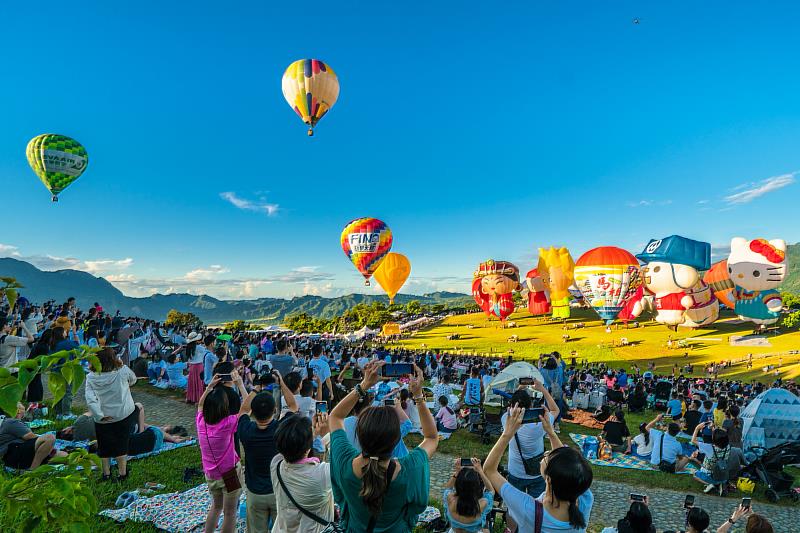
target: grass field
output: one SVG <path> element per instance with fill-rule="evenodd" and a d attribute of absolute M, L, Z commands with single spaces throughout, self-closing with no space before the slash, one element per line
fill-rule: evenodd
<path fill-rule="evenodd" d="M 565 324 L 552 322 L 540 317 L 533 317 L 526 311 L 516 311 L 507 321 L 516 323 L 516 327 L 502 328 L 497 320 L 490 321 L 481 313 L 454 316 L 437 325 L 418 332 L 411 337 L 400 341 L 399 345 L 410 348 L 440 349 L 455 353 L 495 356 L 507 356 L 512 349 L 515 360 L 537 359 L 539 354 L 559 351 L 568 361 L 571 353 L 579 360 L 608 362 L 614 366 L 628 368 L 634 363 L 645 369 L 648 361 L 655 361 L 657 372 L 670 373 L 673 364 L 694 363 L 694 375 L 702 375 L 704 365 L 711 362 L 731 361 L 735 364 L 720 375 L 734 379 L 774 381 L 775 375 L 762 372 L 764 365 L 780 365 L 779 373 L 785 380 L 800 377 L 800 354 L 789 355 L 789 351 L 800 350 L 800 332 L 796 330 L 766 337 L 770 346 L 731 346 L 730 337 L 752 334 L 752 323 L 742 323 L 730 314 L 706 329 L 694 330 L 679 328 L 676 333 L 653 321 L 642 322 L 638 328 L 613 327 L 607 334 L 605 326 L 591 310 L 573 310 L 573 316 Z M 747 371 L 745 363 L 749 353 L 753 354 L 753 368 Z M 459 340 L 448 340 L 447 337 L 454 334 L 461 336 Z M 519 338 L 516 343 L 508 342 L 513 334 Z M 622 338 L 627 338 L 628 346 L 620 346 Z M 566 343 L 561 336 L 565 334 L 571 336 Z M 674 348 L 666 347 L 670 338 Z M 584 323 L 584 328 L 574 328 L 579 323 Z M 678 347 L 678 342 L 685 343 L 685 347 Z"/>

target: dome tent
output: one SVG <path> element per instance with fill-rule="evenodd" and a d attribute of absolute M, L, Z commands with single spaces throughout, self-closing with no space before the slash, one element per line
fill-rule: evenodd
<path fill-rule="evenodd" d="M 541 382 L 543 381 L 542 375 L 534 365 L 526 362 L 515 362 L 504 369 L 493 378 L 485 388 L 485 397 L 484 404 L 492 406 L 502 406 L 502 397 L 493 391 L 494 389 L 501 390 L 511 394 L 518 388 L 520 378 L 533 378 Z"/>
<path fill-rule="evenodd" d="M 785 389 L 774 388 L 765 391 L 758 395 L 741 413 L 743 424 L 742 432 L 743 436 L 743 449 L 746 450 L 753 446 L 761 446 L 769 449 L 786 442 L 795 442 L 800 441 L 800 398 Z"/>

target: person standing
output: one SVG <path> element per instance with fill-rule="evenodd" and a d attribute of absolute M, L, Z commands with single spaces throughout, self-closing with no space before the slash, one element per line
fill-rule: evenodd
<path fill-rule="evenodd" d="M 96 354 L 101 364 L 100 372 L 90 372 L 86 379 L 85 400 L 96 424 L 97 450 L 102 462 L 102 480 L 111 479 L 110 460 L 113 456 L 117 462 L 119 480 L 128 479 L 127 458 L 129 447 L 129 438 L 138 415 L 129 387 L 137 382 L 137 376 L 118 359 L 113 349 L 105 348 Z"/>
<path fill-rule="evenodd" d="M 201 347 L 203 350 L 203 380 L 206 385 L 210 383 L 214 375 L 214 366 L 221 360 L 213 350 L 216 339 L 213 335 L 206 335 L 203 341 L 203 346 Z"/>
<path fill-rule="evenodd" d="M 188 358 L 188 375 L 186 395 L 186 402 L 192 404 L 197 403 L 202 395 L 204 390 L 203 376 L 204 370 L 203 361 L 205 353 L 205 347 L 199 344 L 202 339 L 202 335 L 196 332 L 191 332 L 186 340 L 187 342 L 185 352 Z"/>
<path fill-rule="evenodd" d="M 24 322 L 20 322 L 19 326 L 26 335 L 22 336 L 11 335 L 13 323 L 8 317 L 0 317 L 0 366 L 11 369 L 12 365 L 17 363 L 17 350 L 34 342 L 34 338 Z M 16 368 L 11 370 L 15 372 Z"/>

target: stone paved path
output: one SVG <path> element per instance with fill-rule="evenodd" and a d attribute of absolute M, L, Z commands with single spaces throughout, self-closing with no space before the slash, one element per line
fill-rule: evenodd
<path fill-rule="evenodd" d="M 659 532 L 668 529 L 682 530 L 684 520 L 683 505 L 685 493 L 658 488 L 635 486 L 620 482 L 596 480 L 591 487 L 596 498 L 590 521 L 591 531 L 598 531 L 606 526 L 615 526 L 618 519 L 622 518 L 629 507 L 628 496 L 631 492 L 645 493 L 649 496 L 656 526 Z M 185 426 L 190 433 L 195 435 L 195 408 L 179 400 L 148 392 L 148 387 L 142 384 L 131 389 L 135 400 L 143 404 L 148 422 L 156 425 L 179 424 Z M 753 509 L 772 520 L 776 533 L 795 533 L 800 531 L 800 510 L 796 507 L 784 507 L 756 502 Z M 695 493 L 696 505 L 703 508 L 711 515 L 712 532 L 728 517 L 740 500 L 733 498 L 722 498 Z M 438 454 L 431 461 L 431 497 L 441 501 L 442 489 L 452 472 L 454 457 Z M 83 390 L 75 397 L 75 405 L 83 404 Z M 743 525 L 732 530 L 738 533 L 744 530 Z M 624 470 L 620 469 L 620 478 L 624 479 Z"/>

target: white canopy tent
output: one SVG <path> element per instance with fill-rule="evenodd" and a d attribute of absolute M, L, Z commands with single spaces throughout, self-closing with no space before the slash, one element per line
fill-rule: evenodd
<path fill-rule="evenodd" d="M 363 339 L 370 336 L 375 336 L 380 332 L 377 330 L 373 330 L 365 326 L 352 334 L 358 339 Z"/>
<path fill-rule="evenodd" d="M 502 406 L 502 397 L 493 391 L 494 389 L 501 390 L 510 394 L 517 390 L 520 378 L 532 378 L 542 382 L 543 380 L 542 376 L 538 369 L 532 364 L 525 362 L 515 362 L 504 369 L 494 377 L 484 390 L 485 396 L 484 404 L 494 406 Z"/>

